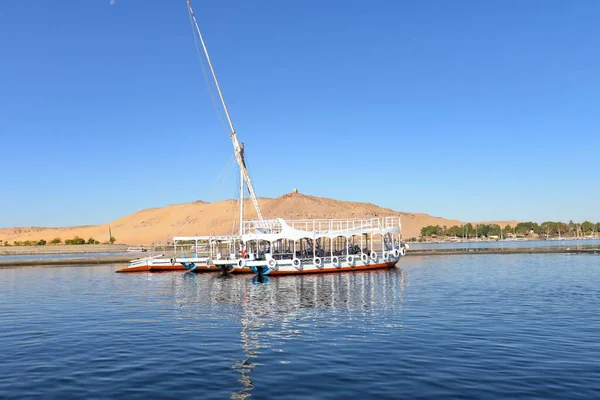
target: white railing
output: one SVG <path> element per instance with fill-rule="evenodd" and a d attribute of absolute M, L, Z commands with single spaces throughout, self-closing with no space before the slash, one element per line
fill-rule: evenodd
<path fill-rule="evenodd" d="M 366 218 L 330 219 L 294 220 L 284 221 L 293 229 L 318 233 L 330 232 L 339 232 L 351 230 L 364 230 L 394 228 L 401 226 L 399 216 L 390 216 L 386 217 Z M 281 232 L 281 225 L 278 220 L 263 220 L 261 221 L 246 221 L 244 225 L 245 232 L 254 232 L 257 230 L 267 233 L 277 234 Z"/>
<path fill-rule="evenodd" d="M 269 219 L 268 220 L 248 221 L 245 222 L 245 228 L 254 229 L 260 229 L 272 233 L 281 232 L 281 225 L 278 219 Z"/>
<path fill-rule="evenodd" d="M 390 217 L 385 217 L 385 228 L 392 228 L 401 227 L 401 217 L 397 216 L 388 216 Z"/>

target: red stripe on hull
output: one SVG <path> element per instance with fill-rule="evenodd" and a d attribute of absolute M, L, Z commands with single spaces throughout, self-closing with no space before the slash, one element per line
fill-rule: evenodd
<path fill-rule="evenodd" d="M 178 271 L 187 271 L 183 265 L 163 265 L 159 266 L 155 265 L 150 266 L 146 265 L 147 266 L 141 266 L 125 268 L 115 271 L 121 273 L 146 272 L 155 272 Z M 209 267 L 198 267 L 192 272 L 200 272 L 207 271 L 205 272 L 216 271 L 220 271 L 219 267 L 213 266 Z"/>
<path fill-rule="evenodd" d="M 222 271 L 222 269 L 216 266 L 212 266 L 207 268 L 205 267 L 198 267 L 194 270 L 190 272 L 203 272 L 218 271 Z M 248 268 L 236 268 L 238 269 L 229 270 L 228 273 L 244 274 L 245 273 L 253 273 L 253 271 Z"/>
<path fill-rule="evenodd" d="M 330 273 L 356 271 L 360 271 L 376 269 L 380 269 L 391 268 L 395 266 L 397 262 L 388 262 L 388 263 L 369 265 L 352 267 L 330 268 L 319 269 L 301 270 L 288 270 L 284 271 L 280 270 L 277 271 L 271 270 L 267 276 L 290 275 L 304 274 L 321 273 Z"/>
<path fill-rule="evenodd" d="M 143 265 L 145 266 L 140 266 L 124 268 L 114 271 L 117 272 L 122 273 L 145 272 L 151 272 L 172 271 L 180 271 L 186 269 L 181 265 L 163 265 L 159 266 L 153 265 Z"/>
<path fill-rule="evenodd" d="M 148 266 L 150 265 L 132 267 L 124 268 L 117 270 L 114 272 L 123 273 L 150 272 L 182 271 L 186 271 L 185 266 L 178 264 L 174 265 L 162 265 L 158 266 L 156 265 Z M 190 272 L 217 272 L 222 270 L 218 267 L 214 266 L 209 267 L 197 266 L 195 270 Z M 229 273 L 242 274 L 253 273 L 252 269 L 246 268 L 236 268 Z"/>

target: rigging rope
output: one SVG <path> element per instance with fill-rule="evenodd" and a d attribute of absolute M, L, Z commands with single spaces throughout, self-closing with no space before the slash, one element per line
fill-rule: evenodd
<path fill-rule="evenodd" d="M 198 42 L 197 34 L 194 28 L 194 24 L 191 13 L 188 8 L 188 12 L 193 36 L 197 54 L 203 73 L 204 78 L 212 101 L 215 108 L 215 110 L 224 129 L 226 134 L 229 136 L 229 131 L 228 126 L 225 122 L 221 113 L 219 110 L 220 109 L 218 105 L 210 83 L 206 69 L 201 52 L 200 46 Z"/>
<path fill-rule="evenodd" d="M 229 173 L 229 168 L 230 170 L 231 166 L 236 164 L 235 155 L 236 154 L 232 154 L 232 155 L 219 175 L 216 181 L 206 190 L 205 194 L 205 198 L 210 194 L 212 189 L 214 189 L 217 185 L 221 183 L 226 172 Z"/>
<path fill-rule="evenodd" d="M 232 237 L 235 231 L 235 227 L 237 223 L 236 210 L 239 209 L 240 201 L 243 201 L 243 196 L 242 199 L 238 198 L 238 194 L 240 193 L 240 185 L 243 184 L 243 180 L 242 180 L 240 175 L 238 173 L 236 189 L 234 194 L 233 197 L 235 200 L 237 197 L 237 201 L 234 202 L 233 205 L 234 206 L 233 211 L 234 218 L 232 228 Z"/>
<path fill-rule="evenodd" d="M 205 191 L 204 198 L 208 197 L 211 191 L 219 184 L 222 179 L 224 175 L 231 167 L 231 166 L 236 164 L 235 156 L 235 152 L 230 158 L 222 170 L 217 179 L 209 188 Z M 167 234 L 159 243 L 161 243 L 172 237 L 178 236 L 182 232 L 185 227 L 185 223 L 178 231 L 173 234 L 171 233 Z"/>

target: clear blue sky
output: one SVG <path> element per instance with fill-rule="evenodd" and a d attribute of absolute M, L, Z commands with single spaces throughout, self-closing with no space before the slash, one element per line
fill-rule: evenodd
<path fill-rule="evenodd" d="M 303 193 L 346 200 L 369 202 L 394 209 L 473 221 L 497 219 L 542 220 L 600 220 L 599 134 L 600 130 L 600 1 L 533 0 L 485 1 L 366 1 L 194 0 L 194 6 L 241 141 L 245 142 L 249 166 L 259 196 L 276 197 L 297 188 Z M 57 226 L 108 222 L 141 209 L 197 200 L 214 201 L 235 197 L 237 176 L 233 167 L 216 183 L 232 154 L 232 146 L 212 104 L 194 46 L 185 1 L 109 0 L 65 0 L 57 1 L 6 1 L 0 13 L 0 171 L 0 226 Z"/>

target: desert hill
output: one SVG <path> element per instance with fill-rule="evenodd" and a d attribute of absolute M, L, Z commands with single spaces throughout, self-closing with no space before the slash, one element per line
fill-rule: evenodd
<path fill-rule="evenodd" d="M 232 199 L 213 203 L 199 201 L 142 210 L 110 223 L 111 230 L 118 243 L 133 245 L 147 245 L 153 243 L 167 243 L 173 236 L 230 234 L 238 217 L 238 202 Z M 275 198 L 260 198 L 259 202 L 264 218 L 282 217 L 286 219 L 377 217 L 393 215 L 402 216 L 403 238 L 419 236 L 421 228 L 428 225 L 450 226 L 463 224 L 463 222 L 417 213 L 407 213 L 379 207 L 369 203 L 361 203 L 322 198 L 296 193 L 291 193 Z M 39 240 L 43 239 L 49 242 L 58 236 L 63 240 L 78 236 L 85 239 L 92 237 L 102 242 L 108 240 L 109 223 L 101 225 L 58 228 L 8 228 L 0 229 L 0 240 L 9 242 L 18 241 Z M 245 199 L 245 219 L 257 218 L 250 199 Z M 517 221 L 503 221 L 498 223 L 515 225 Z"/>

